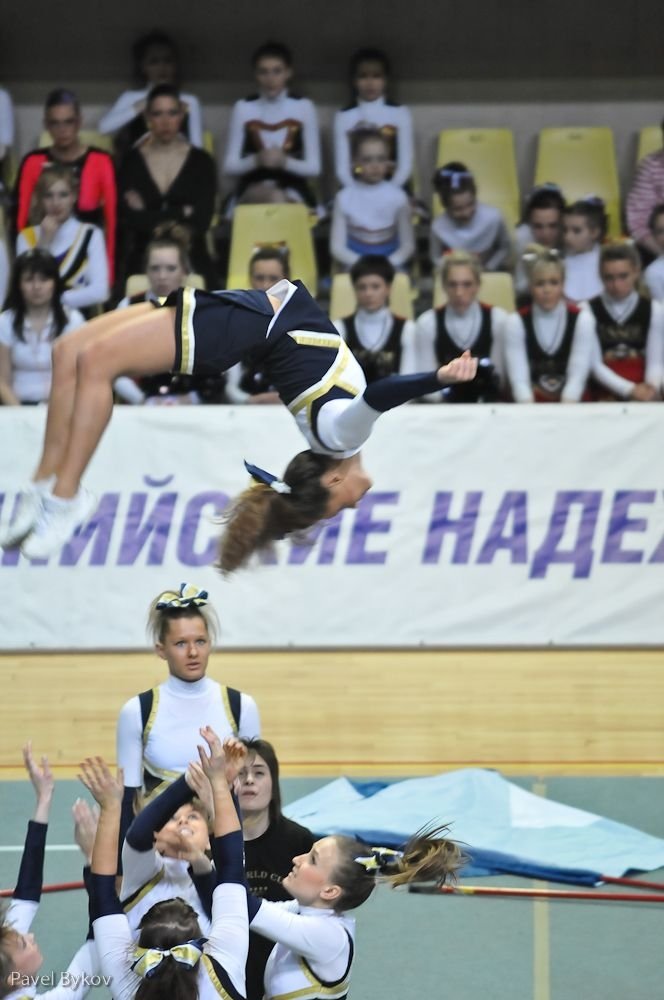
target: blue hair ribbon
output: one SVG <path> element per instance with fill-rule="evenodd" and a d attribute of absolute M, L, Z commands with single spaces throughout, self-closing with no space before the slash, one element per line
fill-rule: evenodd
<path fill-rule="evenodd" d="M 291 487 L 281 479 L 256 465 L 249 463 L 245 460 L 244 463 L 246 470 L 255 481 L 266 485 L 278 493 L 287 494 L 291 493 Z"/>

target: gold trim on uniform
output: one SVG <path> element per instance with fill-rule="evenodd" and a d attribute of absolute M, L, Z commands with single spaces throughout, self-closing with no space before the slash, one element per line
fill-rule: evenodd
<path fill-rule="evenodd" d="M 344 340 L 324 334 L 291 332 L 289 335 L 299 344 L 306 343 L 310 346 L 316 346 L 330 348 L 337 347 L 337 356 L 323 378 L 295 398 L 287 407 L 293 415 L 306 408 L 310 417 L 311 407 L 315 401 L 336 386 L 342 388 L 355 396 L 361 391 L 358 387 L 354 387 L 342 381 L 341 377 L 353 356 Z"/>
<path fill-rule="evenodd" d="M 159 686 L 152 689 L 152 701 L 151 708 L 142 736 L 143 747 L 145 747 L 156 718 L 160 694 Z"/>
<path fill-rule="evenodd" d="M 304 960 L 300 959 L 299 965 L 300 970 L 311 983 L 311 987 L 305 987 L 301 989 L 284 993 L 271 995 L 269 1000 L 319 1000 L 319 998 L 326 998 L 326 1000 L 345 1000 L 349 990 L 350 970 L 348 969 L 342 980 L 333 985 L 324 985 L 321 981 L 313 972 Z"/>
<path fill-rule="evenodd" d="M 209 977 L 211 984 L 217 993 L 226 1000 L 233 1000 L 228 991 L 224 988 L 215 971 L 210 958 L 208 955 L 204 954 L 201 959 L 201 961 Z"/>
<path fill-rule="evenodd" d="M 192 374 L 195 351 L 195 336 L 193 326 L 193 319 L 195 308 L 195 289 L 185 286 L 182 290 L 182 302 L 180 336 L 181 357 L 180 361 L 179 372 L 183 374 Z"/>
<path fill-rule="evenodd" d="M 232 712 L 228 693 L 228 689 L 226 685 L 220 685 L 221 691 L 221 700 L 232 732 L 234 736 L 238 736 L 238 728 Z"/>
<path fill-rule="evenodd" d="M 127 913 L 139 902 L 161 881 L 164 876 L 165 871 L 163 867 L 159 872 L 142 887 L 138 890 L 136 894 L 130 897 L 130 899 L 121 903 L 124 912 Z"/>

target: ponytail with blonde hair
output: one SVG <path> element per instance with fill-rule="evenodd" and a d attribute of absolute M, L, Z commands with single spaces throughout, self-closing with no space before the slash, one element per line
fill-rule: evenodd
<path fill-rule="evenodd" d="M 218 568 L 226 575 L 245 565 L 255 552 L 271 550 L 274 542 L 288 535 L 304 532 L 324 516 L 329 499 L 329 491 L 321 482 L 321 476 L 338 463 L 337 459 L 307 450 L 300 453 L 293 458 L 287 467 L 282 481 L 265 473 L 265 478 L 255 482 L 234 500 L 221 519 L 226 526 L 220 541 Z"/>
<path fill-rule="evenodd" d="M 382 882 L 395 887 L 418 881 L 432 881 L 439 885 L 455 880 L 457 871 L 466 863 L 467 858 L 457 843 L 447 837 L 449 826 L 441 826 L 420 830 L 409 839 L 401 852 L 382 847 L 370 847 L 353 837 L 338 835 L 334 837 L 340 859 L 330 879 L 343 890 L 335 908 L 339 912 L 355 908 L 367 900 L 376 886 Z"/>

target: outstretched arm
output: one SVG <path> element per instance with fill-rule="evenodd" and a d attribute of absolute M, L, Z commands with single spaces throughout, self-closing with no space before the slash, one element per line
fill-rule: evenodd
<path fill-rule="evenodd" d="M 358 450 L 370 435 L 373 425 L 381 414 L 413 399 L 435 392 L 443 386 L 470 381 L 476 376 L 477 360 L 467 352 L 434 372 L 404 376 L 394 375 L 371 383 L 362 394 L 349 401 L 344 399 L 330 401 L 321 408 L 318 423 L 318 433 L 324 444 L 329 448 L 341 451 Z"/>
<path fill-rule="evenodd" d="M 18 877 L 6 920 L 17 932 L 24 933 L 29 929 L 37 911 L 42 889 L 45 847 L 48 820 L 54 785 L 54 780 L 46 757 L 42 757 L 40 766 L 35 762 L 32 752 L 32 745 L 30 741 L 23 747 L 23 759 L 37 798 L 33 821 L 29 821 Z"/>

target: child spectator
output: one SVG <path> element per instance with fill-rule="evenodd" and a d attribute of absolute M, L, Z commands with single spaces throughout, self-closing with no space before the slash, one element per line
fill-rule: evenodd
<path fill-rule="evenodd" d="M 357 260 L 349 271 L 358 307 L 352 315 L 334 321 L 339 334 L 346 342 L 363 369 L 367 384 L 392 374 L 406 373 L 413 350 L 415 324 L 390 312 L 389 299 L 395 272 L 394 267 L 386 257 L 378 255 L 366 255 Z"/>
<path fill-rule="evenodd" d="M 280 402 L 279 395 L 265 375 L 259 365 L 249 366 L 240 361 L 226 373 L 226 396 L 229 403 L 233 404 L 272 405 Z M 251 258 L 249 269 L 250 287 L 257 290 L 266 291 L 282 279 L 291 277 L 287 249 L 278 247 L 264 247 L 257 250 Z"/>
<path fill-rule="evenodd" d="M 143 267 L 145 252 L 156 227 L 165 222 L 179 222 L 191 232 L 191 259 L 195 271 L 203 275 L 209 287 L 216 286 L 216 273 L 206 245 L 206 235 L 214 210 L 216 190 L 216 171 L 214 161 L 208 153 L 191 145 L 181 134 L 184 111 L 177 89 L 168 84 L 161 84 L 152 89 L 147 99 L 146 112 L 150 137 L 127 154 L 119 170 L 120 210 L 128 241 L 126 257 L 127 274 L 139 273 Z"/>
<path fill-rule="evenodd" d="M 156 307 L 160 306 L 169 295 L 185 284 L 191 271 L 189 256 L 189 233 L 183 226 L 173 223 L 166 223 L 156 228 L 153 238 L 148 245 L 145 261 L 145 273 L 148 280 L 148 288 L 144 291 L 123 299 L 118 304 L 118 309 L 143 302 L 149 302 Z M 221 403 L 224 399 L 225 380 L 223 376 L 183 375 L 167 372 L 134 380 L 128 376 L 122 376 L 114 382 L 114 394 L 123 402 L 135 405 L 145 402 L 151 404 Z"/>
<path fill-rule="evenodd" d="M 60 163 L 70 167 L 79 181 L 76 214 L 81 221 L 103 226 L 107 253 L 109 282 L 113 283 L 115 262 L 117 195 L 114 166 L 109 154 L 94 147 L 85 146 L 80 139 L 81 114 L 78 99 L 71 90 L 55 89 L 46 98 L 44 123 L 53 140 L 51 146 L 29 152 L 24 158 L 19 168 L 15 189 L 16 209 L 16 232 L 27 227 L 33 193 L 45 163 Z"/>
<path fill-rule="evenodd" d="M 664 147 L 646 156 L 639 162 L 634 180 L 626 201 L 626 215 L 628 231 L 630 235 L 636 242 L 640 250 L 648 260 L 659 255 L 660 249 L 649 228 L 650 215 L 655 206 L 664 201 Z M 664 133 L 664 120 L 661 126 Z"/>
<path fill-rule="evenodd" d="M 527 254 L 525 264 L 529 275 L 532 304 L 508 316 L 505 333 L 505 351 L 506 369 L 513 400 L 518 403 L 545 402 L 579 402 L 583 396 L 590 369 L 591 353 L 592 322 L 586 312 L 564 301 L 564 264 L 556 249 L 535 248 Z"/>
<path fill-rule="evenodd" d="M 312 207 L 316 207 L 316 197 L 308 182 L 320 175 L 320 140 L 316 110 L 311 100 L 290 95 L 288 88 L 293 72 L 291 51 L 281 43 L 268 42 L 255 51 L 252 62 L 259 93 L 235 103 L 232 113 L 224 162 L 224 173 L 239 178 L 235 193 L 236 201 L 247 203 L 284 202 L 304 202 Z"/>
<path fill-rule="evenodd" d="M 586 301 L 602 293 L 603 287 L 599 272 L 600 246 L 606 235 L 608 220 L 603 199 L 595 196 L 589 196 L 572 204 L 565 209 L 563 220 L 565 255 L 565 279 L 564 290 L 566 298 L 573 302 Z"/>
<path fill-rule="evenodd" d="M 395 268 L 403 267 L 414 253 L 414 236 L 408 195 L 396 184 L 386 178 L 391 170 L 389 145 L 379 130 L 367 130 L 356 131 L 353 137 L 355 178 L 349 186 L 341 189 L 335 199 L 330 243 L 332 256 L 342 267 L 349 268 L 362 256 L 368 254 L 386 256 Z"/>
<path fill-rule="evenodd" d="M 120 159 L 133 146 L 146 136 L 148 128 L 145 116 L 146 102 L 149 91 L 158 84 L 168 84 L 180 88 L 180 62 L 177 47 L 173 39 L 162 31 L 155 31 L 138 38 L 133 47 L 134 73 L 138 87 L 123 92 L 109 111 L 104 114 L 98 123 L 98 131 L 103 134 L 115 133 L 114 142 L 116 153 Z M 182 123 L 182 130 L 193 146 L 203 147 L 202 115 L 198 98 L 188 93 L 180 93 L 185 114 Z"/>
<path fill-rule="evenodd" d="M 399 186 L 405 186 L 410 180 L 413 168 L 413 133 L 411 111 L 405 106 L 396 104 L 387 98 L 390 73 L 389 61 L 385 53 L 378 49 L 365 48 L 355 52 L 350 61 L 350 74 L 354 98 L 353 103 L 335 114 L 334 125 L 334 147 L 336 176 L 341 187 L 350 185 L 353 179 L 351 143 L 354 130 L 374 127 L 378 129 L 390 145 L 389 157 L 394 167 L 390 179 Z"/>
<path fill-rule="evenodd" d="M 562 251 L 562 229 L 565 200 L 559 187 L 555 183 L 548 182 L 533 189 L 526 202 L 521 223 L 516 227 L 514 235 L 516 256 L 515 279 L 515 290 L 519 299 L 527 298 L 530 286 L 529 277 L 523 261 L 528 246 L 535 244 L 545 249 Z"/>
<path fill-rule="evenodd" d="M 56 260 L 44 249 L 34 249 L 18 256 L 12 274 L 7 310 L 0 315 L 0 401 L 5 405 L 34 404 L 46 402 L 50 393 L 52 365 L 51 358 L 52 342 L 58 337 L 83 324 L 84 318 L 80 312 L 63 305 L 61 300 L 62 284 Z"/>
<path fill-rule="evenodd" d="M 464 250 L 477 256 L 484 270 L 489 272 L 509 269 L 511 256 L 511 243 L 503 217 L 497 208 L 477 201 L 477 190 L 474 176 L 462 162 L 450 162 L 438 169 L 433 177 L 433 185 L 444 207 L 445 211 L 433 219 L 431 226 L 430 245 L 431 260 L 435 268 L 439 265 L 442 254 L 449 250 Z"/>
<path fill-rule="evenodd" d="M 467 385 L 447 388 L 426 399 L 432 402 L 462 402 L 495 401 L 500 398 L 500 388 L 503 378 L 503 338 L 507 314 L 503 309 L 478 302 L 481 276 L 481 269 L 477 258 L 464 251 L 452 251 L 443 257 L 441 272 L 442 283 L 448 302 L 440 308 L 426 311 L 417 320 L 415 326 L 415 350 L 413 359 L 406 373 L 413 373 L 435 367 L 458 355 L 460 351 L 468 351 L 479 359 L 478 374 L 475 380 Z"/>
<path fill-rule="evenodd" d="M 629 399 L 637 401 L 650 401 L 658 398 L 664 369 L 664 306 L 639 294 L 640 260 L 637 249 L 630 242 L 603 246 L 600 257 L 600 271 L 604 291 L 588 303 L 595 321 L 595 333 L 592 361 L 592 372 L 595 382 L 593 388 L 595 399 Z"/>
<path fill-rule="evenodd" d="M 664 300 L 664 203 L 660 203 L 652 210 L 649 221 L 649 226 L 652 237 L 659 249 L 659 256 L 644 270 L 644 280 L 653 299 Z"/>
<path fill-rule="evenodd" d="M 108 267 L 103 234 L 97 226 L 79 220 L 74 213 L 78 194 L 78 183 L 72 169 L 61 164 L 44 164 L 33 194 L 33 207 L 30 219 L 33 223 L 18 234 L 16 249 L 18 254 L 39 247 L 49 252 L 57 260 L 64 289 L 62 303 L 81 310 L 103 304 L 109 295 Z"/>

